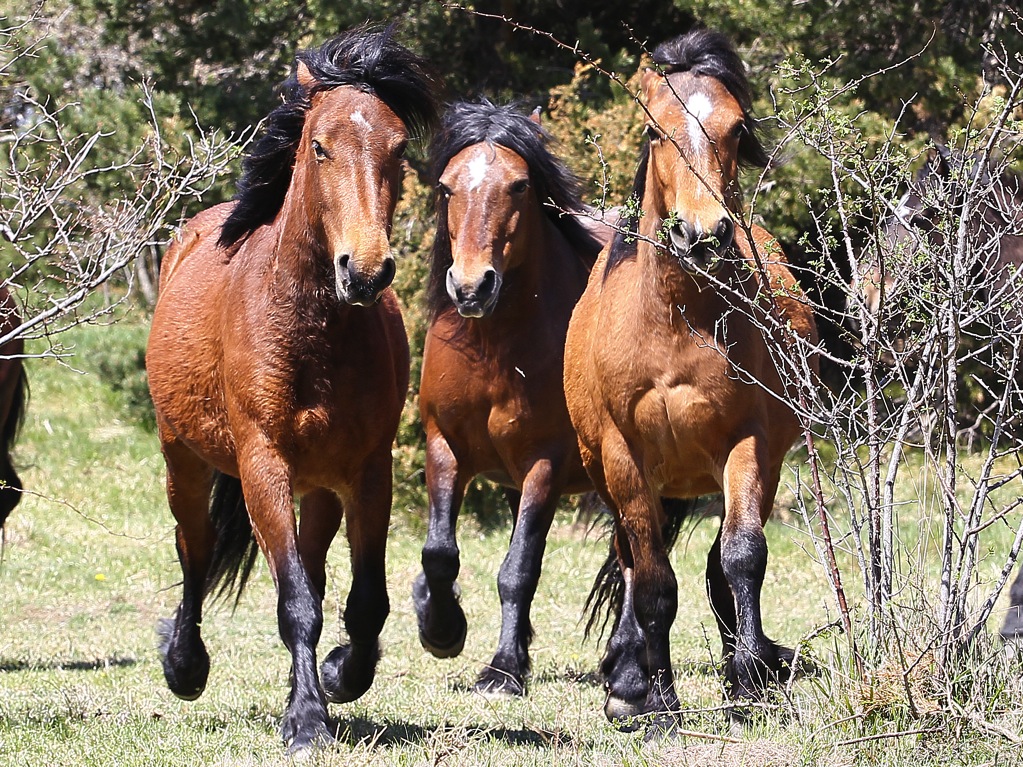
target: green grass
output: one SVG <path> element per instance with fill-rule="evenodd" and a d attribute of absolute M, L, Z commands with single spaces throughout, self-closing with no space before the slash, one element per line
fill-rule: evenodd
<path fill-rule="evenodd" d="M 213 664 L 207 691 L 194 703 L 179 701 L 165 688 L 156 647 L 155 623 L 174 611 L 180 577 L 162 484 L 163 468 L 154 434 L 137 424 L 119 395 L 96 372 L 105 350 L 142 344 L 145 324 L 131 316 L 114 326 L 80 328 L 65 338 L 76 354 L 65 366 L 39 360 L 30 364 L 33 402 L 17 455 L 29 492 L 7 525 L 1 584 L 3 601 L 0 635 L 0 765 L 258 765 L 287 763 L 276 729 L 288 691 L 288 654 L 277 637 L 274 588 L 262 561 L 235 613 L 223 604 L 208 611 L 203 629 Z M 743 733 L 732 732 L 720 711 L 696 712 L 722 704 L 721 686 L 712 669 L 719 645 L 702 584 L 702 572 L 716 523 L 705 521 L 682 539 L 672 558 L 679 582 L 679 612 L 673 631 L 673 656 L 688 729 L 741 743 L 691 737 L 657 746 L 609 727 L 602 714 L 603 693 L 596 674 L 602 647 L 582 637 L 582 604 L 607 544 L 564 512 L 551 535 L 534 609 L 533 677 L 528 698 L 494 703 L 469 692 L 476 673 L 494 652 L 499 616 L 495 577 L 507 545 L 507 529 L 492 531 L 464 518 L 460 524 L 463 600 L 470 626 L 465 651 L 459 658 L 442 662 L 425 653 L 418 642 L 409 589 L 418 569 L 423 519 L 404 514 L 394 520 L 387 556 L 391 613 L 381 638 L 384 652 L 373 688 L 355 704 L 330 707 L 340 731 L 339 744 L 314 757 L 317 764 L 598 765 L 708 764 L 849 765 L 1022 764 L 1017 746 L 964 720 L 932 716 L 914 720 L 899 699 L 867 712 L 845 666 L 845 640 L 830 629 L 807 642 L 822 672 L 797 682 L 783 711 L 770 713 Z M 814 634 L 836 618 L 824 573 L 806 553 L 813 545 L 796 523 L 773 522 L 769 527 L 770 563 L 763 598 L 767 633 L 790 644 Z M 343 536 L 331 551 L 323 652 L 341 638 L 340 611 L 351 579 Z M 1023 713 L 1019 668 L 1003 663 L 1006 674 L 991 679 L 999 705 L 992 723 L 1018 734 Z M 847 743 L 873 734 L 934 729 L 931 733 Z M 850 554 L 840 561 L 855 593 L 856 570 Z"/>

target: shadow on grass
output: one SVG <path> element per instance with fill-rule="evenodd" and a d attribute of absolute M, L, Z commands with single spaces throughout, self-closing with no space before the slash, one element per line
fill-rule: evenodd
<path fill-rule="evenodd" d="M 0 673 L 25 672 L 74 671 L 95 671 L 113 668 L 125 668 L 135 666 L 138 662 L 136 658 L 115 656 L 114 657 L 89 660 L 64 661 L 56 660 L 48 660 L 44 662 L 30 662 L 22 660 L 10 660 L 0 659 Z"/>
<path fill-rule="evenodd" d="M 564 746 L 574 742 L 567 733 L 546 731 L 527 728 L 510 729 L 503 727 L 488 727 L 469 725 L 441 725 L 425 727 L 414 723 L 399 721 L 387 721 L 381 722 L 361 717 L 331 719 L 337 735 L 337 743 L 350 746 L 369 745 L 375 748 L 384 748 L 423 745 L 446 733 L 456 733 L 468 740 L 499 741 L 511 746 L 525 746 L 546 749 L 553 745 Z"/>

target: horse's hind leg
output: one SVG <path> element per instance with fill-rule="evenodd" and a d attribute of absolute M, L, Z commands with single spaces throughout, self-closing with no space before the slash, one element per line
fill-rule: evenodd
<path fill-rule="evenodd" d="M 734 597 L 722 567 L 721 552 L 721 544 L 724 527 L 723 521 L 707 557 L 706 584 L 709 600 L 721 636 L 723 657 L 727 658 L 734 652 L 737 627 L 737 620 Z"/>
<path fill-rule="evenodd" d="M 423 572 L 416 578 L 413 587 L 413 597 L 417 618 L 421 645 L 436 657 L 448 658 L 457 656 L 463 648 L 467 631 L 466 617 L 458 601 L 459 594 L 455 583 L 460 567 L 459 551 L 455 535 L 455 524 L 462 501 L 467 480 L 459 471 L 457 461 L 450 447 L 440 434 L 428 435 L 426 463 L 426 475 L 430 504 L 427 538 L 422 551 Z"/>
<path fill-rule="evenodd" d="M 343 617 L 350 644 L 337 647 L 324 659 L 321 670 L 324 689 L 331 702 L 344 703 L 357 699 L 368 690 L 374 678 L 376 666 L 380 656 L 379 635 L 389 612 L 389 602 L 386 587 L 385 556 L 392 495 L 391 454 L 388 444 L 388 450 L 366 464 L 360 481 L 354 484 L 344 503 L 347 536 L 350 548 L 353 573 L 352 583 Z"/>
<path fill-rule="evenodd" d="M 183 595 L 174 617 L 161 622 L 158 628 L 161 638 L 160 650 L 165 678 L 170 689 L 177 696 L 187 700 L 198 698 L 206 685 L 210 663 L 200 632 L 203 602 L 216 536 L 209 514 L 209 497 L 213 476 L 211 468 L 188 448 L 173 440 L 162 445 L 167 467 L 166 486 L 169 506 L 176 520 L 176 544 L 183 577 Z"/>
<path fill-rule="evenodd" d="M 502 624 L 498 647 L 493 660 L 480 674 L 475 687 L 476 691 L 490 695 L 506 696 L 525 695 L 525 678 L 530 666 L 528 650 L 533 634 L 529 614 L 540 576 L 546 541 L 560 493 L 555 481 L 556 468 L 547 459 L 535 463 L 526 476 L 521 494 L 509 493 L 511 502 L 517 501 L 517 508 L 513 509 L 513 530 L 510 546 L 498 575 L 498 587 L 502 608 Z"/>

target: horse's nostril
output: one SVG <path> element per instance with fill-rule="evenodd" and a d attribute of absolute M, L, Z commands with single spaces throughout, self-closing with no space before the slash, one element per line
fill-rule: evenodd
<path fill-rule="evenodd" d="M 391 284 L 396 274 L 396 267 L 394 259 L 389 257 L 383 263 L 378 281 L 381 290 L 385 288 Z"/>
<path fill-rule="evenodd" d="M 478 288 L 478 292 L 481 297 L 486 297 L 492 294 L 496 286 L 497 279 L 497 275 L 496 271 L 492 269 L 488 269 L 481 280 Z"/>
<path fill-rule="evenodd" d="M 676 252 L 680 254 L 684 254 L 689 252 L 696 240 L 695 231 L 686 221 L 682 220 L 677 223 L 669 229 L 669 239 Z"/>
<path fill-rule="evenodd" d="M 734 224 L 731 219 L 726 217 L 721 219 L 715 227 L 713 234 L 717 241 L 717 251 L 722 252 L 731 246 L 733 242 L 735 229 Z"/>

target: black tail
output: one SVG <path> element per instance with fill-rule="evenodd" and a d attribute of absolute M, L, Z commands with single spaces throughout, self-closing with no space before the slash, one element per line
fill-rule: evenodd
<path fill-rule="evenodd" d="M 589 614 L 585 632 L 587 639 L 594 627 L 599 627 L 599 639 L 602 639 L 610 618 L 620 613 L 624 598 L 624 580 L 614 545 L 614 538 L 612 534 L 610 543 L 608 556 L 598 572 L 584 608 Z M 667 550 L 671 550 L 675 544 L 685 521 L 690 518 L 697 507 L 700 499 L 686 499 L 662 498 L 662 505 L 666 514 L 666 520 L 662 530 L 662 536 Z"/>
<path fill-rule="evenodd" d="M 7 415 L 0 432 L 0 445 L 4 451 L 0 459 L 0 480 L 3 484 L 0 488 L 0 527 L 3 526 L 8 516 L 21 500 L 22 485 L 11 461 L 10 452 L 16 441 L 24 421 L 29 399 L 29 391 L 28 378 L 23 364 L 17 360 L 19 367 L 18 378 Z"/>
<path fill-rule="evenodd" d="M 241 480 L 232 476 L 216 472 L 210 503 L 210 515 L 217 537 L 205 590 L 206 596 L 213 594 L 215 599 L 235 595 L 234 603 L 237 605 L 254 565 L 259 550 L 250 522 L 242 491 Z"/>

